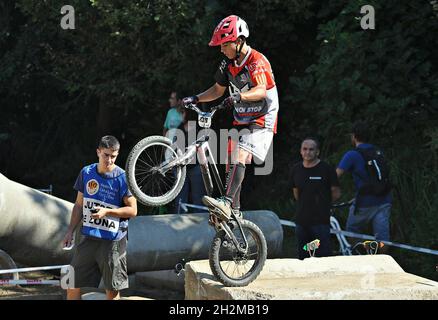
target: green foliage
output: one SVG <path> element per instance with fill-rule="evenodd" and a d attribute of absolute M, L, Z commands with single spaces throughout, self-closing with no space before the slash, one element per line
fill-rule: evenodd
<path fill-rule="evenodd" d="M 292 93 L 287 99 L 297 107 L 305 111 L 309 120 L 304 124 L 311 127 L 323 140 L 323 152 L 334 165 L 349 147 L 347 135 L 353 121 L 360 119 L 368 120 L 372 133 L 372 142 L 383 147 L 391 164 L 393 180 L 396 186 L 394 206 L 392 213 L 392 232 L 395 240 L 419 246 L 436 248 L 438 241 L 435 235 L 438 224 L 436 213 L 438 208 L 437 183 L 437 122 L 438 118 L 437 97 L 438 78 L 436 61 L 432 58 L 437 55 L 438 41 L 431 30 L 437 30 L 437 21 L 428 3 L 413 3 L 409 1 L 348 1 L 334 1 L 330 9 L 324 7 L 318 15 L 329 19 L 320 25 L 317 40 L 321 43 L 318 52 L 318 61 L 308 67 L 303 75 L 291 77 Z M 403 250 L 397 255 L 412 273 L 421 268 L 429 277 L 435 276 L 430 257 L 420 256 L 415 261 L 408 261 L 412 255 Z M 373 4 L 376 12 L 376 29 L 364 31 L 360 27 L 360 23 L 356 16 L 363 4 Z M 353 193 L 347 189 L 346 193 L 349 197 Z"/>

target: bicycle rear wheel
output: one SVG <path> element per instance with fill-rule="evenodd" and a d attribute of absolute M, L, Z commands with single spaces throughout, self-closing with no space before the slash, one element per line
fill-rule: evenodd
<path fill-rule="evenodd" d="M 241 225 L 248 244 L 248 248 L 246 253 L 239 252 L 233 242 L 226 233 L 222 230 L 217 233 L 210 248 L 209 261 L 211 269 L 214 275 L 220 282 L 229 287 L 246 286 L 256 278 L 262 270 L 267 256 L 267 247 L 265 238 L 261 230 L 253 223 L 247 220 L 242 220 Z M 240 246 L 244 246 L 244 241 L 240 230 L 237 225 L 231 230 L 238 241 Z"/>
<path fill-rule="evenodd" d="M 130 190 L 137 199 L 139 201 L 145 205 L 150 206 L 159 206 L 167 204 L 174 199 L 178 195 L 182 188 L 185 180 L 186 170 L 186 166 L 176 166 L 165 172 L 160 172 L 159 169 L 165 165 L 181 156 L 182 154 L 181 150 L 172 144 L 168 138 L 161 136 L 150 136 L 137 143 L 128 155 L 126 166 L 127 182 Z"/>

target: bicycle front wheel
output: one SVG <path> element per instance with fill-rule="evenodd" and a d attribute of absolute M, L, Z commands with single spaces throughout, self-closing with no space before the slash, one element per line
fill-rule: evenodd
<path fill-rule="evenodd" d="M 226 286 L 233 287 L 242 286 L 246 286 L 256 278 L 262 270 L 267 256 L 267 247 L 265 238 L 261 230 L 253 223 L 247 220 L 241 220 L 242 229 L 248 243 L 246 253 L 239 252 L 234 243 L 224 231 L 222 230 L 217 233 L 210 248 L 209 259 L 210 266 L 214 276 L 222 283 Z M 238 241 L 240 247 L 245 245 L 241 231 L 237 225 L 231 230 Z"/>
<path fill-rule="evenodd" d="M 177 166 L 165 171 L 160 171 L 164 166 L 182 155 L 181 150 L 172 144 L 168 138 L 161 136 L 150 136 L 137 143 L 128 155 L 126 166 L 126 170 L 127 182 L 130 190 L 137 200 L 148 206 L 159 206 L 164 205 L 175 199 L 181 190 L 185 181 L 186 171 L 186 166 Z"/>

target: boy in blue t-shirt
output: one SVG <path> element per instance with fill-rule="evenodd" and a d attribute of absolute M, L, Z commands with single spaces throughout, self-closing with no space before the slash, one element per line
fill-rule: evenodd
<path fill-rule="evenodd" d="M 120 144 L 114 136 L 105 136 L 100 139 L 97 151 L 99 162 L 87 166 L 82 169 L 77 179 L 74 187 L 77 192 L 77 197 L 73 208 L 69 226 L 63 241 L 64 248 L 72 245 L 74 231 L 82 220 L 81 234 L 85 236 L 76 246 L 71 265 L 74 271 L 74 288 L 67 288 L 67 300 L 81 300 L 81 287 L 98 287 L 101 277 L 105 287 L 107 299 L 116 299 L 120 298 L 119 291 L 128 287 L 128 280 L 126 259 L 127 237 L 128 224 L 129 220 L 137 215 L 137 205 L 136 200 L 129 191 L 124 170 L 117 166 L 115 162 L 119 152 Z"/>

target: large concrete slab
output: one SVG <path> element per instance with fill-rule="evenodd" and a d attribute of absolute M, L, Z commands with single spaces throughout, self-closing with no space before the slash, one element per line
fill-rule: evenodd
<path fill-rule="evenodd" d="M 366 256 L 342 256 L 319 258 L 310 258 L 302 261 L 297 259 L 268 259 L 263 270 L 257 279 L 246 287 L 239 287 L 235 288 L 225 287 L 214 278 L 209 267 L 208 260 L 192 261 L 186 264 L 185 273 L 185 298 L 189 300 L 225 300 L 258 299 L 269 300 L 273 299 L 292 300 L 331 300 L 350 299 L 354 300 L 413 299 L 419 300 L 428 299 L 438 300 L 438 282 L 407 273 L 403 270 L 391 256 L 385 255 L 370 255 Z"/>

